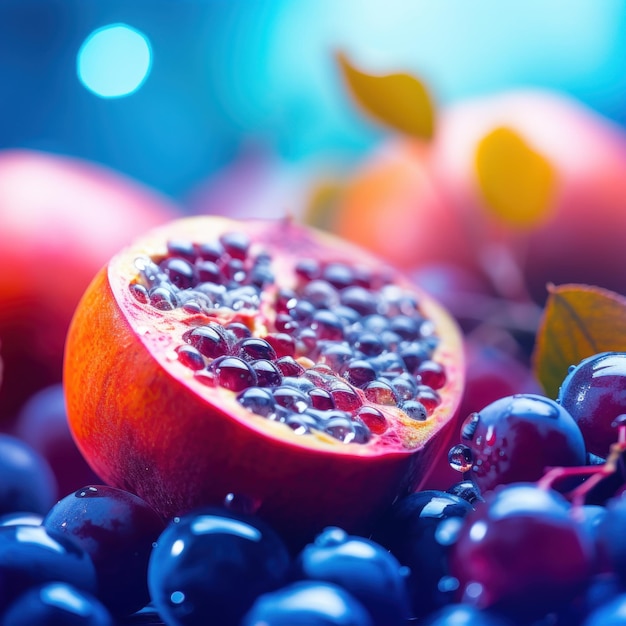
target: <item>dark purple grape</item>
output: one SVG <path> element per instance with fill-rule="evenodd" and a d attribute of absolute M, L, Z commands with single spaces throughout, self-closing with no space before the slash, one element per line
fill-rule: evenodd
<path fill-rule="evenodd" d="M 362 604 L 341 587 L 327 582 L 317 581 L 299 581 L 278 590 L 264 594 L 257 599 L 242 621 L 240 626 L 374 626 L 371 618 Z"/>
<path fill-rule="evenodd" d="M 616 419 L 620 416 L 626 414 L 626 352 L 605 352 L 588 357 L 570 369 L 559 390 L 558 401 L 570 413 L 582 432 L 588 449 L 592 453 L 605 458 L 608 454 L 611 444 L 617 442 L 617 428 Z"/>
<path fill-rule="evenodd" d="M 518 394 L 502 398 L 490 404 L 479 412 L 470 414 L 463 424 L 461 430 L 462 449 L 465 453 L 465 462 L 456 466 L 462 471 L 469 471 L 466 476 L 477 484 L 483 494 L 501 484 L 538 480 L 548 467 L 585 465 L 586 459 L 585 445 L 580 430 L 568 412 L 556 402 L 544 396 L 533 394 Z M 455 445 L 455 452 L 459 453 L 459 448 Z"/>
<path fill-rule="evenodd" d="M 49 464 L 44 457 L 20 439 L 7 434 L 0 433 L 0 514 L 9 513 L 17 511 L 45 514 L 56 500 L 58 488 L 54 474 Z"/>
<path fill-rule="evenodd" d="M 414 616 L 422 617 L 431 611 L 450 602 L 456 590 L 455 581 L 451 578 L 448 566 L 448 554 L 463 520 L 473 509 L 470 503 L 455 495 L 436 490 L 427 490 L 413 493 L 397 501 L 382 518 L 371 537 L 389 550 L 404 565 L 410 569 L 408 584 Z"/>
<path fill-rule="evenodd" d="M 286 582 L 290 559 L 287 549 L 277 534 L 269 527 L 256 518 L 219 508 L 204 508 L 174 519 L 158 539 L 149 562 L 148 581 L 151 597 L 157 611 L 165 622 L 182 626 L 202 624 L 219 624 L 223 626 L 237 626 L 256 598 L 263 593 L 276 589 Z"/>
<path fill-rule="evenodd" d="M 404 624 L 410 613 L 410 603 L 406 583 L 407 570 L 401 566 L 397 559 L 379 544 L 361 537 L 348 535 L 343 529 L 331 527 L 326 529 L 315 538 L 314 542 L 304 547 L 298 556 L 296 563 L 297 575 L 303 579 L 320 580 L 339 585 L 350 593 L 367 609 L 373 620 L 375 626 L 392 626 Z"/>
<path fill-rule="evenodd" d="M 166 526 L 161 518 L 138 496 L 116 488 L 98 485 L 85 487 L 63 498 L 49 512 L 42 522 L 47 529 L 72 539 L 92 558 L 98 578 L 98 597 L 114 615 L 127 615 L 141 608 L 149 602 L 149 596 L 146 579 L 148 563 L 153 544 Z"/>
<path fill-rule="evenodd" d="M 86 484 L 101 482 L 87 463 L 78 449 L 70 431 L 67 419 L 64 390 L 62 384 L 56 384 L 38 391 L 25 403 L 18 415 L 15 427 L 15 434 L 38 452 L 48 461 L 57 481 L 59 495 L 63 496 Z"/>
<path fill-rule="evenodd" d="M 532 483 L 518 483 L 504 486 L 485 495 L 485 501 L 466 517 L 450 553 L 450 571 L 459 582 L 461 595 L 468 602 L 482 608 L 491 607 L 501 612 L 527 619 L 539 618 L 549 612 L 561 609 L 585 589 L 593 575 L 595 554 L 593 541 L 572 514 L 569 502 L 556 491 L 541 488 Z"/>
<path fill-rule="evenodd" d="M 115 621 L 108 611 L 95 596 L 66 583 L 58 582 L 53 582 L 31 588 L 20 596 L 9 606 L 2 619 L 2 626 L 115 626 Z"/>
<path fill-rule="evenodd" d="M 0 615 L 5 607 L 31 587 L 50 582 L 61 582 L 70 584 L 95 595 L 97 589 L 97 581 L 96 572 L 91 558 L 78 544 L 64 536 L 40 526 L 23 525 L 0 526 Z"/>

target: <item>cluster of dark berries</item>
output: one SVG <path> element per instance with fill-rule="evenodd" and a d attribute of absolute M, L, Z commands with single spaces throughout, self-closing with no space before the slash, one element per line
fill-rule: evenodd
<path fill-rule="evenodd" d="M 304 546 L 290 546 L 254 512 L 260 504 L 242 494 L 228 494 L 222 507 L 201 508 L 173 520 L 163 520 L 140 497 L 122 490 L 94 483 L 57 499 L 61 478 L 51 468 L 43 452 L 44 442 L 63 439 L 59 424 L 59 391 L 33 403 L 20 422 L 34 424 L 39 414 L 38 444 L 17 433 L 0 435 L 0 625 L 113 626 L 137 624 L 248 626 L 458 626 L 602 626 L 626 624 L 626 467 L 626 354 L 608 353 L 588 358 L 569 371 L 556 400 L 528 393 L 503 398 L 466 417 L 449 462 L 464 475 L 446 491 L 430 489 L 406 495 L 375 521 L 368 536 L 357 536 L 337 527 L 324 528 Z"/>

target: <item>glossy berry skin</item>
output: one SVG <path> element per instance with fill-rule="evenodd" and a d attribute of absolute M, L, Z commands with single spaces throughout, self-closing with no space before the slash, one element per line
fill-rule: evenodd
<path fill-rule="evenodd" d="M 4 526 L 25 525 L 40 526 L 44 519 L 43 515 L 27 512 L 15 511 L 17 512 L 7 513 L 0 516 L 0 527 Z"/>
<path fill-rule="evenodd" d="M 307 579 L 324 581 L 336 584 L 342 587 L 363 604 L 373 618 L 375 626 L 388 626 L 403 625 L 410 614 L 410 604 L 406 580 L 408 572 L 393 555 L 376 542 L 361 537 L 349 535 L 340 528 L 329 527 L 317 536 L 313 542 L 304 547 L 296 561 L 296 569 L 299 576 Z"/>
<path fill-rule="evenodd" d="M 607 457 L 611 445 L 617 441 L 617 427 L 614 423 L 617 417 L 626 413 L 626 353 L 618 352 L 604 352 L 584 359 L 576 366 L 570 369 L 559 390 L 558 401 L 572 416 L 577 423 L 584 437 L 588 451 L 602 457 Z"/>
<path fill-rule="evenodd" d="M 538 618 L 548 611 L 557 610 L 575 597 L 590 582 L 595 558 L 593 541 L 572 514 L 569 503 L 558 492 L 540 488 L 530 482 L 503 486 L 487 495 L 485 501 L 466 517 L 450 554 L 450 571 L 459 581 L 459 597 L 479 608 L 493 608 L 515 615 Z"/>
<path fill-rule="evenodd" d="M 361 603 L 341 587 L 328 582 L 318 581 L 299 581 L 275 591 L 264 594 L 257 599 L 242 621 L 240 626 L 295 626 L 296 624 L 304 626 L 374 626 L 371 618 Z"/>
<path fill-rule="evenodd" d="M 33 448 L 14 436 L 0 433 L 0 514 L 9 513 L 19 511 L 45 514 L 55 501 L 57 494 L 57 484 L 53 473 L 47 461 L 37 452 Z"/>
<path fill-rule="evenodd" d="M 273 530 L 252 516 L 232 512 L 219 508 L 202 508 L 172 521 L 159 538 L 150 558 L 148 573 L 148 583 L 152 601 L 157 611 L 166 623 L 186 626 L 215 623 L 225 626 L 238 626 L 240 620 L 258 596 L 281 586 L 286 580 L 290 559 L 285 545 Z"/>
<path fill-rule="evenodd" d="M 617 576 L 622 583 L 626 583 L 626 535 L 624 531 L 626 527 L 626 499 L 622 496 L 610 500 L 605 507 L 606 512 L 597 525 L 596 534 L 600 554 Z"/>
<path fill-rule="evenodd" d="M 14 433 L 46 459 L 54 473 L 58 486 L 58 493 L 61 498 L 85 485 L 101 483 L 101 481 L 90 468 L 77 447 L 69 428 L 65 406 L 65 398 L 62 384 L 55 384 L 42 389 L 29 398 L 18 414 L 14 429 Z"/>
<path fill-rule="evenodd" d="M 430 615 L 423 623 L 423 626 L 513 626 L 513 623 L 508 621 L 503 617 L 494 615 L 476 608 L 470 605 L 462 604 L 452 604 L 438 610 Z"/>
<path fill-rule="evenodd" d="M 501 484 L 538 480 L 548 467 L 586 465 L 586 453 L 584 441 L 580 430 L 565 408 L 549 398 L 535 394 L 516 394 L 494 401 L 478 412 L 468 416 L 461 429 L 461 440 L 471 451 L 471 467 L 466 477 L 474 481 L 483 494 Z"/>
<path fill-rule="evenodd" d="M 48 530 L 41 526 L 15 525 L 0 527 L 0 613 L 10 603 L 30 587 L 51 582 L 64 582 L 91 593 L 96 593 L 97 587 L 96 572 L 90 557 L 74 542 L 63 536 Z"/>
<path fill-rule="evenodd" d="M 626 593 L 622 593 L 613 599 L 597 608 L 588 615 L 586 620 L 583 622 L 583 626 L 626 626 Z"/>
<path fill-rule="evenodd" d="M 451 582 L 449 578 L 448 553 L 463 520 L 474 508 L 471 504 L 458 496 L 437 490 L 428 490 L 413 493 L 400 500 L 385 514 L 373 535 L 373 539 L 387 548 L 404 565 L 410 569 L 408 583 L 414 617 L 421 617 L 452 600 L 455 588 L 454 584 L 446 590 L 446 581 Z"/>
<path fill-rule="evenodd" d="M 153 544 L 165 527 L 163 520 L 138 496 L 116 488 L 98 485 L 85 487 L 67 496 L 54 505 L 44 519 L 43 524 L 47 529 L 70 538 L 83 548 L 93 561 L 98 576 L 98 597 L 114 615 L 126 615 L 138 610 L 148 603 L 149 595 L 146 581 L 148 564 Z"/>
<path fill-rule="evenodd" d="M 78 589 L 69 584 L 53 582 L 41 586 L 33 587 L 20 596 L 9 607 L 3 617 L 2 626 L 78 626 L 115 626 L 114 620 L 107 610 L 93 595 Z"/>

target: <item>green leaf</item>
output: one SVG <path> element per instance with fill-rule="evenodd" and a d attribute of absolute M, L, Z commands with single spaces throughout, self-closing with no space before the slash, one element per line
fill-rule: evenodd
<path fill-rule="evenodd" d="M 549 295 L 538 331 L 533 358 L 533 366 L 535 375 L 549 397 L 556 398 L 560 386 L 568 371 L 569 366 L 575 365 L 583 359 L 600 352 L 611 351 L 626 351 L 626 298 L 614 292 L 594 286 L 568 284 L 557 286 L 549 286 Z"/>
<path fill-rule="evenodd" d="M 408 73 L 396 73 L 384 75 L 372 75 L 364 72 L 352 65 L 344 54 L 338 53 L 337 60 L 346 84 L 357 103 L 369 114 L 378 121 L 406 135 L 422 139 L 429 139 L 433 136 L 435 124 L 435 108 L 428 91 L 421 81 Z"/>
<path fill-rule="evenodd" d="M 532 148 L 520 135 L 510 128 L 498 127 L 481 139 L 477 146 L 475 156 L 475 165 L 480 191 L 488 209 L 497 216 L 515 228 L 530 228 L 545 220 L 554 204 L 554 196 L 557 176 L 552 164 L 541 154 Z"/>

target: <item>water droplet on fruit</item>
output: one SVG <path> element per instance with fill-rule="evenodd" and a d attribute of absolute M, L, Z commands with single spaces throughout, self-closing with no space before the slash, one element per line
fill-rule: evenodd
<path fill-rule="evenodd" d="M 462 439 L 469 440 L 471 441 L 473 438 L 479 423 L 480 419 L 480 414 L 477 412 L 473 412 L 467 417 L 462 426 L 461 431 L 461 435 Z"/>
<path fill-rule="evenodd" d="M 448 453 L 448 460 L 451 467 L 455 470 L 463 473 L 469 471 L 473 465 L 473 460 L 471 448 L 463 444 L 458 444 L 451 448 Z"/>
<path fill-rule="evenodd" d="M 170 600 L 172 604 L 178 605 L 182 604 L 185 600 L 185 596 L 183 592 L 179 591 L 175 591 L 170 595 Z"/>
<path fill-rule="evenodd" d="M 321 532 L 314 540 L 315 545 L 322 547 L 330 547 L 340 545 L 346 542 L 348 535 L 342 528 L 336 527 L 328 527 Z"/>
<path fill-rule="evenodd" d="M 231 492 L 227 494 L 224 500 L 224 507 L 234 512 L 253 515 L 258 511 L 261 505 L 261 500 L 244 494 Z"/>

